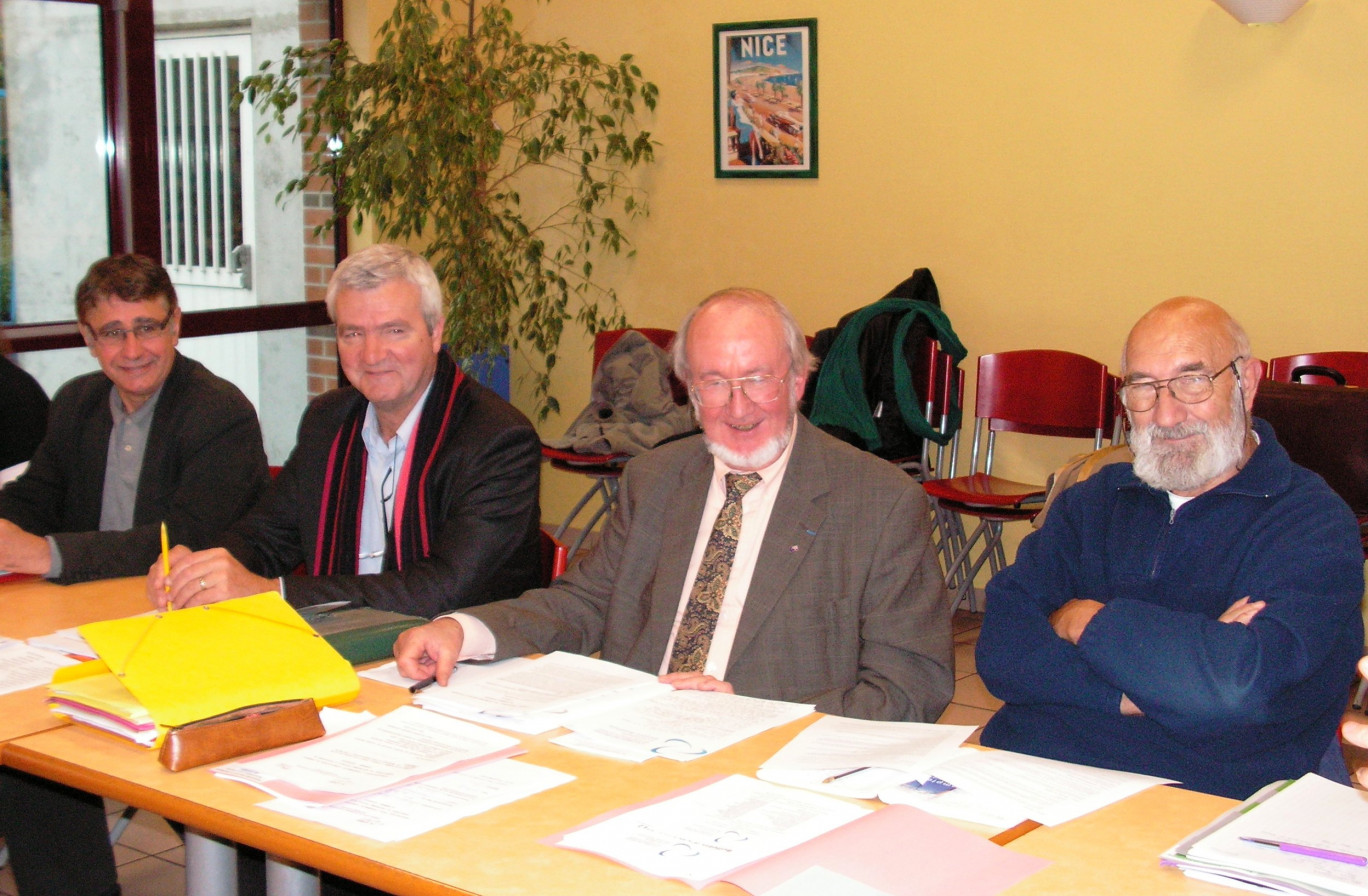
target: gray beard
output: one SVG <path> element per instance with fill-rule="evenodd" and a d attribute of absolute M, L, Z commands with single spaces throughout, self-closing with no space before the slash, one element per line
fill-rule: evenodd
<path fill-rule="evenodd" d="M 1227 423 L 1215 427 L 1203 421 L 1192 421 L 1175 427 L 1161 427 L 1153 424 L 1131 431 L 1130 443 L 1134 457 L 1133 469 L 1137 477 L 1152 487 L 1169 492 L 1195 492 L 1215 478 L 1238 466 L 1242 458 L 1246 435 L 1246 430 L 1243 414 L 1233 413 Z M 1198 433 L 1203 434 L 1201 444 L 1188 447 L 1155 447 L 1156 438 L 1181 438 Z"/>

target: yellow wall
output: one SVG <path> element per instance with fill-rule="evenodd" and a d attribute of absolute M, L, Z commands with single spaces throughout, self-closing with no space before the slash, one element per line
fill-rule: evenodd
<path fill-rule="evenodd" d="M 1146 307 L 1175 294 L 1198 294 L 1221 302 L 1246 324 L 1260 357 L 1317 349 L 1368 349 L 1362 282 L 1368 254 L 1368 5 L 1359 0 L 1314 0 L 1283 26 L 1245 27 L 1208 0 L 557 0 L 516 0 L 520 25 L 533 38 L 560 37 L 608 58 L 631 51 L 662 95 L 651 129 L 661 145 L 649 182 L 653 216 L 633 232 L 639 257 L 618 267 L 616 283 L 634 324 L 673 327 L 688 306 L 716 288 L 733 284 L 757 285 L 786 301 L 809 331 L 830 324 L 844 311 L 870 302 L 920 265 L 933 270 L 946 309 L 973 357 L 985 352 L 1028 347 L 1067 348 L 1115 364 L 1126 328 Z M 818 18 L 820 179 L 771 181 L 713 179 L 711 24 L 792 17 Z M 544 428 L 558 433 L 588 397 L 588 342 L 579 354 L 567 344 L 556 391 L 568 413 Z M 584 484 L 548 474 L 544 490 L 544 518 L 558 520 Z M 999 468 L 1010 475 L 1041 478 L 1066 445 Z M 385 0 L 351 0 L 349 26 Z"/>

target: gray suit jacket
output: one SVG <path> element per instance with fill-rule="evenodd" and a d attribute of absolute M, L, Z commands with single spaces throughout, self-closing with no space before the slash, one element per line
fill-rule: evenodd
<path fill-rule="evenodd" d="M 920 485 L 888 463 L 830 437 L 799 418 L 794 447 L 763 543 L 728 665 L 727 679 L 741 695 L 813 703 L 823 712 L 871 719 L 934 722 L 954 691 L 950 607 L 930 542 L 928 506 Z M 466 610 L 489 626 L 497 638 L 497 657 L 561 650 L 586 654 L 601 650 L 604 659 L 654 673 L 661 667 L 700 523 L 713 463 L 699 435 L 654 449 L 626 466 L 618 502 L 597 549 L 549 588 L 530 591 L 518 598 Z"/>

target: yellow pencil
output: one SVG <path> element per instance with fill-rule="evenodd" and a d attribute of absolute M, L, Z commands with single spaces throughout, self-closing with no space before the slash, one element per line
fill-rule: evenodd
<path fill-rule="evenodd" d="M 169 583 L 170 570 L 169 553 L 169 548 L 167 528 L 164 520 L 160 526 L 162 557 L 162 563 L 165 581 L 164 582 L 164 592 L 168 594 L 170 590 Z M 171 609 L 168 603 L 167 609 Z"/>

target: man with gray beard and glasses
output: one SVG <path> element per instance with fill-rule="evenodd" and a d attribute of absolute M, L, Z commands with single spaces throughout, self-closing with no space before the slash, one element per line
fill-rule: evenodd
<path fill-rule="evenodd" d="M 1075 762 L 1172 778 L 1192 789 L 1243 799 L 1267 783 L 1313 771 L 1348 783 L 1336 733 L 1364 636 L 1359 607 L 1364 591 L 1363 558 L 1354 516 L 1321 478 L 1291 461 L 1267 423 L 1250 415 L 1263 368 L 1240 325 L 1218 306 L 1202 299 L 1176 297 L 1153 308 L 1134 326 L 1123 349 L 1121 397 L 1130 422 L 1134 464 L 1114 463 L 1059 495 L 1042 529 L 1023 540 L 1014 563 L 988 583 L 986 617 L 977 646 L 977 669 L 993 694 L 1006 702 L 981 735 L 985 745 Z"/>

